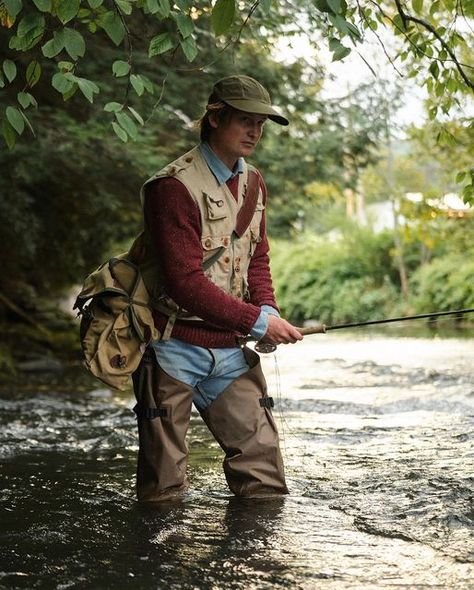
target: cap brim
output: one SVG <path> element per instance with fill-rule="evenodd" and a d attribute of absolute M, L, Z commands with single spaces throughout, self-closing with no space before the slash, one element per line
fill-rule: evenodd
<path fill-rule="evenodd" d="M 233 99 L 231 100 L 224 100 L 225 103 L 232 107 L 245 112 L 266 115 L 271 120 L 278 124 L 285 126 L 289 125 L 289 121 L 279 113 L 271 106 L 261 102 L 243 99 Z"/>

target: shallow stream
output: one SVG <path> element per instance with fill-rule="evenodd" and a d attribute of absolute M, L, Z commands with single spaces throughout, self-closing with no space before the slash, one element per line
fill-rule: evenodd
<path fill-rule="evenodd" d="M 152 509 L 138 506 L 134 497 L 134 475 L 137 444 L 131 392 L 117 393 L 65 373 L 48 376 L 36 385 L 16 390 L 5 388 L 0 392 L 1 528 L 0 589 L 169 589 L 252 590 L 269 589 L 366 590 L 391 588 L 474 590 L 474 339 L 383 338 L 376 335 L 347 336 L 334 333 L 313 337 L 263 358 L 270 392 L 276 400 L 275 414 L 279 427 L 291 495 L 274 501 L 240 501 L 229 496 L 221 468 L 222 455 L 197 413 L 193 415 L 189 437 L 191 490 L 183 501 Z"/>

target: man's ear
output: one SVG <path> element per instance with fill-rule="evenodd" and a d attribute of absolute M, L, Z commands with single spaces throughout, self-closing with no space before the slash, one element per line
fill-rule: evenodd
<path fill-rule="evenodd" d="M 219 127 L 219 122 L 218 117 L 216 112 L 210 112 L 209 115 L 208 120 L 210 125 L 213 129 L 217 129 L 218 125 Z"/>

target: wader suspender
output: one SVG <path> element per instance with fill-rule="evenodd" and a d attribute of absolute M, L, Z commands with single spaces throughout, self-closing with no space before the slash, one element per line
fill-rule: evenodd
<path fill-rule="evenodd" d="M 258 199 L 259 191 L 259 173 L 253 170 L 249 172 L 247 190 L 246 188 L 244 202 L 237 215 L 236 226 L 232 232 L 230 243 L 232 247 L 234 241 L 242 236 L 248 228 L 254 215 Z M 160 340 L 169 340 L 176 320 L 178 316 L 176 312 L 168 317 L 168 320 Z M 204 271 L 208 270 L 224 253 L 227 248 L 222 245 L 211 257 L 204 262 L 202 266 Z"/>

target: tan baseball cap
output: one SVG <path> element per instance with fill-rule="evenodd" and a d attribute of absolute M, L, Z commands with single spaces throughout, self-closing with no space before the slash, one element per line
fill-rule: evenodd
<path fill-rule="evenodd" d="M 270 96 L 268 92 L 257 80 L 245 75 L 232 75 L 221 79 L 215 83 L 209 102 L 220 101 L 224 102 L 232 107 L 245 112 L 267 115 L 269 119 L 281 125 L 288 125 L 289 121 L 284 117 L 272 106 Z"/>

